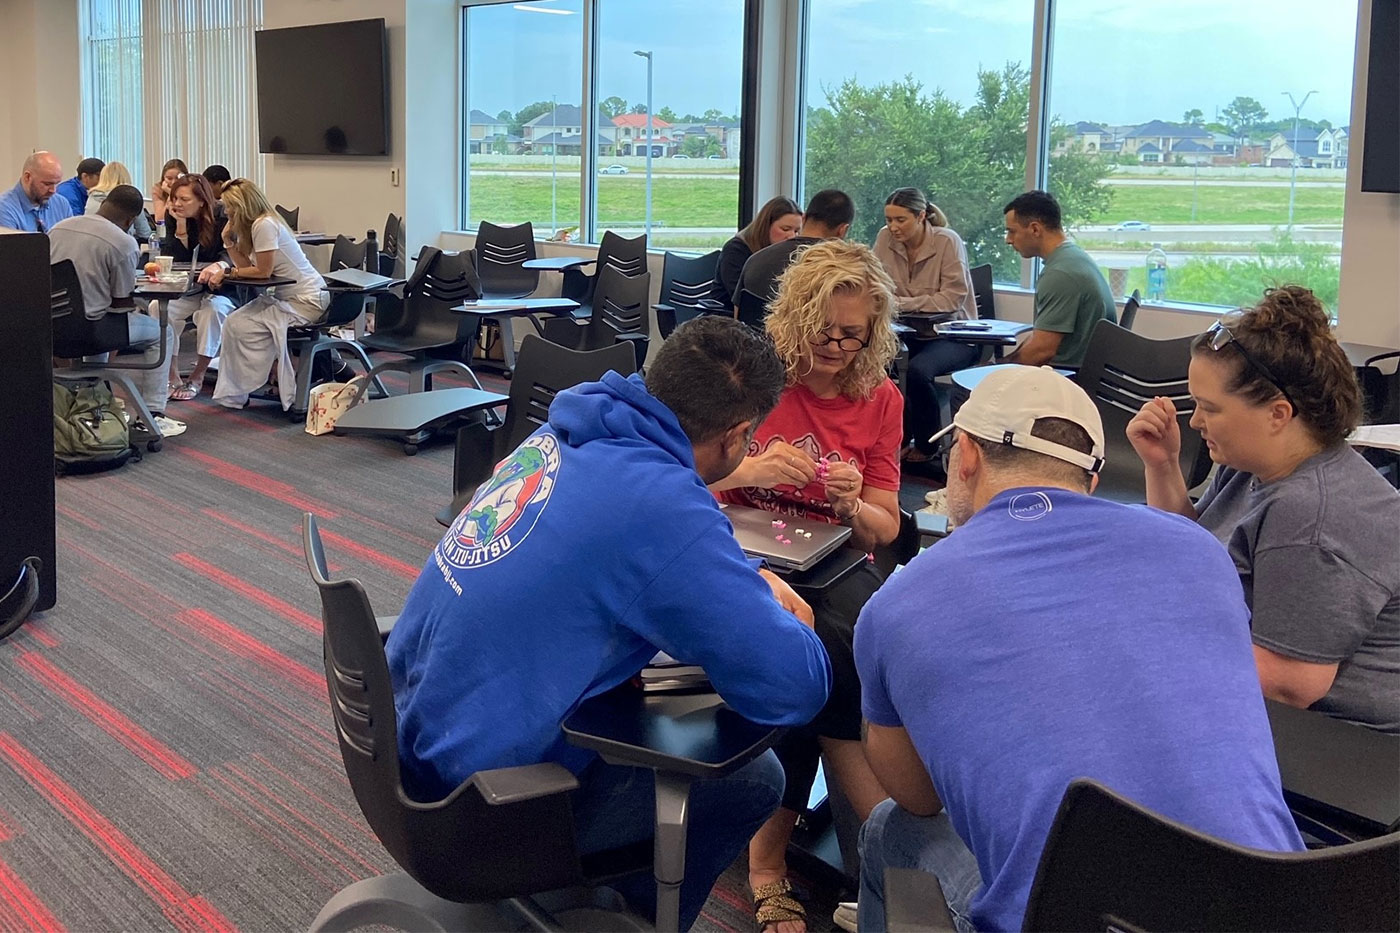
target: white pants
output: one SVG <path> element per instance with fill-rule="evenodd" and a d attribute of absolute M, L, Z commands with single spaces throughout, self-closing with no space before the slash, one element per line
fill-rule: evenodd
<path fill-rule="evenodd" d="M 231 299 L 221 295 L 205 294 L 170 301 L 168 307 L 168 320 L 177 335 L 182 334 L 187 321 L 193 316 L 196 327 L 197 353 L 208 358 L 218 357 L 220 349 L 222 329 L 226 318 L 235 309 Z"/>
<path fill-rule="evenodd" d="M 130 311 L 127 318 L 128 330 L 128 349 L 142 352 L 142 363 L 156 364 L 169 359 L 169 355 L 175 345 L 174 330 L 168 324 L 166 330 L 166 355 L 162 355 L 160 347 L 160 327 L 158 318 Z M 127 369 L 122 373 L 130 378 L 153 415 L 165 412 L 168 393 L 167 386 L 168 366 L 155 365 L 148 369 Z M 87 360 L 105 362 L 110 355 L 105 353 L 83 358 Z"/>
<path fill-rule="evenodd" d="M 212 399 L 226 407 L 243 407 L 251 393 L 266 383 L 275 363 L 280 399 L 284 410 L 291 409 L 295 396 L 295 373 L 286 338 L 288 328 L 314 323 L 322 318 L 329 303 L 329 294 L 323 290 L 316 297 L 283 299 L 264 294 L 234 311 L 225 319 L 217 380 Z"/>

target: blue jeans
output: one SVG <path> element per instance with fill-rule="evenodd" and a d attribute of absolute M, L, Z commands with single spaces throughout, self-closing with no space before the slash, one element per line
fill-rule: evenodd
<path fill-rule="evenodd" d="M 771 750 L 724 778 L 694 781 L 689 795 L 685 875 L 680 894 L 680 928 L 685 931 L 695 922 L 717 879 L 737 858 L 757 830 L 778 807 L 784 788 L 784 772 Z M 655 822 L 654 774 L 650 769 L 615 766 L 597 760 L 579 774 L 580 788 L 574 793 L 573 808 L 580 854 L 602 851 L 653 838 Z M 635 875 L 613 885 L 636 911 L 652 921 L 655 917 L 656 889 L 653 876 Z"/>
<path fill-rule="evenodd" d="M 980 347 L 947 339 L 925 340 L 910 339 L 908 343 L 910 357 L 908 365 L 907 394 L 905 401 L 905 437 L 911 437 L 920 450 L 926 453 L 932 449 L 927 440 L 941 428 L 941 403 L 939 389 L 935 381 L 936 377 L 975 365 L 980 355 Z"/>
<path fill-rule="evenodd" d="M 862 933 L 882 933 L 887 928 L 884 895 L 884 872 L 886 867 L 915 868 L 931 873 L 937 878 L 957 929 L 966 933 L 976 930 L 968 917 L 970 900 L 983 884 L 976 859 L 955 831 L 945 811 L 928 818 L 915 816 L 888 799 L 875 807 L 862 829 L 860 836 L 861 872 L 858 925 Z"/>

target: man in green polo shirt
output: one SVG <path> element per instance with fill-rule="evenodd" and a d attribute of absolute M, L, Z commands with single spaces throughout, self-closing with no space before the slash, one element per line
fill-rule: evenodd
<path fill-rule="evenodd" d="M 1045 365 L 1075 367 L 1081 366 L 1094 328 L 1102 318 L 1117 323 L 1116 305 L 1108 284 L 1093 260 L 1077 245 L 1067 239 L 1062 227 L 1060 206 L 1050 194 L 1035 189 L 1017 197 L 1004 207 L 1006 240 L 1023 258 L 1042 258 L 1043 267 L 1036 285 L 1032 335 L 1004 361 L 1036 366 Z"/>

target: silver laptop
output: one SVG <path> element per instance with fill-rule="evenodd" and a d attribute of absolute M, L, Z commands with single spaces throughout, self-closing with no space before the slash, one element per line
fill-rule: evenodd
<path fill-rule="evenodd" d="M 801 571 L 809 569 L 845 542 L 851 535 L 850 527 L 818 521 L 806 521 L 744 506 L 720 504 L 733 526 L 736 539 L 749 556 L 763 558 L 776 569 Z M 780 529 L 773 526 L 774 521 L 784 522 L 785 527 Z"/>

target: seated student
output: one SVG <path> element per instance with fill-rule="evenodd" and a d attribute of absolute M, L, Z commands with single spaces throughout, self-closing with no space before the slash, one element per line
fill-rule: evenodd
<path fill-rule="evenodd" d="M 895 283 L 897 304 L 902 314 L 936 316 L 936 320 L 977 318 L 977 312 L 965 246 L 959 235 L 951 229 L 944 213 L 917 188 L 907 187 L 894 190 L 885 202 L 886 225 L 878 232 L 873 250 Z M 974 345 L 946 339 L 906 337 L 909 356 L 905 411 L 906 439 L 914 440 L 903 456 L 907 462 L 928 462 L 932 448 L 927 439 L 939 430 L 941 423 L 940 401 L 935 378 L 975 364 L 981 351 Z"/>
<path fill-rule="evenodd" d="M 1181 440 L 1173 402 L 1161 397 L 1148 402 L 1130 423 L 1126 434 L 1145 464 L 1148 504 L 1195 519 L 1227 546 L 1251 606 L 1253 650 L 1265 696 L 1291 705 L 1310 708 L 1390 733 L 1400 733 L 1400 495 L 1344 440 L 1360 421 L 1361 399 L 1353 368 L 1332 334 L 1327 314 L 1313 293 L 1297 285 L 1269 290 L 1255 307 L 1223 319 L 1193 343 L 1188 383 L 1197 406 L 1189 424 L 1200 432 L 1219 471 L 1198 504 L 1192 506 L 1178 462 Z"/>
<path fill-rule="evenodd" d="M 781 277 L 779 293 L 765 322 L 787 371 L 787 386 L 775 411 L 756 432 L 745 459 L 731 475 L 711 487 L 726 502 L 771 510 L 791 523 L 822 522 L 849 524 L 854 545 L 868 550 L 894 540 L 899 528 L 899 451 L 902 432 L 902 398 L 885 372 L 898 347 L 891 327 L 895 305 L 891 281 L 871 251 L 862 245 L 829 240 L 806 247 Z M 791 896 L 784 855 L 798 815 L 806 806 L 820 752 L 830 764 L 827 774 L 838 782 L 861 821 L 885 794 L 865 763 L 859 745 L 859 685 L 851 654 L 852 629 L 861 607 L 883 580 L 873 565 L 865 564 L 826 592 L 813 608 L 818 632 L 833 662 L 833 687 L 830 700 L 810 727 L 790 732 L 777 749 L 788 777 L 783 806 L 750 845 L 749 870 L 759 924 L 776 924 L 782 933 L 802 929 L 804 910 Z"/>
<path fill-rule="evenodd" d="M 796 236 L 803 220 L 801 208 L 790 197 L 778 196 L 765 203 L 753 220 L 722 248 L 710 297 L 732 308 L 736 303 L 735 294 L 744 264 L 752 254 L 773 244 L 783 242 Z"/>
<path fill-rule="evenodd" d="M 723 478 L 741 459 L 754 430 L 776 403 L 783 384 L 783 368 L 765 341 L 734 320 L 710 315 L 684 323 L 664 342 L 644 378 L 614 374 L 560 393 L 550 407 L 548 423 L 506 458 L 438 544 L 410 594 L 386 645 L 399 721 L 399 751 L 409 792 L 420 800 L 438 800 L 478 770 L 553 761 L 580 778 L 572 806 L 581 852 L 601 851 L 652 837 L 655 811 L 652 771 L 606 764 L 590 752 L 567 745 L 559 724 L 580 702 L 627 682 L 659 651 L 702 666 L 721 697 L 741 715 L 761 723 L 796 725 L 810 720 L 826 699 L 831 675 L 824 651 L 810 628 L 810 610 L 775 575 L 752 569 L 705 484 Z M 783 776 L 770 751 L 726 778 L 696 783 L 691 793 L 685 882 L 681 890 L 681 929 L 692 925 L 715 881 L 779 802 Z M 654 913 L 654 881 L 648 875 L 619 886 L 635 908 Z"/>
<path fill-rule="evenodd" d="M 308 261 L 300 245 L 256 184 L 241 177 L 225 185 L 222 199 L 228 218 L 222 238 L 230 259 L 203 269 L 199 279 L 214 288 L 241 278 L 283 277 L 293 279 L 295 284 L 268 289 L 229 315 L 224 325 L 220 363 L 213 399 L 224 407 L 243 408 L 250 394 L 264 385 L 274 373 L 283 410 L 290 409 L 295 397 L 295 372 L 286 337 L 288 327 L 312 324 L 323 318 L 330 301 L 322 277 Z"/>
<path fill-rule="evenodd" d="M 1117 309 L 1109 285 L 1095 262 L 1064 234 L 1059 204 L 1046 192 L 1033 190 L 1018 196 L 1004 207 L 1006 240 L 1024 259 L 1041 258 L 1044 264 L 1036 283 L 1032 335 L 1003 361 L 1035 366 L 1048 364 L 1075 368 L 1081 365 L 1093 331 L 1100 319 L 1117 323 Z"/>
<path fill-rule="evenodd" d="M 892 798 L 876 808 L 861 832 L 860 930 L 885 930 L 884 872 L 887 867 L 917 867 L 937 876 L 959 930 L 1020 930 L 1042 848 L 1065 790 L 1075 778 L 1093 778 L 1172 820 L 1235 844 L 1281 852 L 1304 848 L 1283 798 L 1268 721 L 1249 649 L 1248 614 L 1229 556 L 1207 532 L 1173 515 L 1091 498 L 1104 450 L 1103 427 L 1095 405 L 1080 388 L 1048 368 L 1026 367 L 988 374 L 953 419 L 948 476 L 949 511 L 959 530 L 912 561 L 870 600 L 857 626 L 855 652 L 863 687 L 866 756 Z"/>
<path fill-rule="evenodd" d="M 171 256 L 176 263 L 190 263 L 194 249 L 198 247 L 201 261 L 215 262 L 226 258 L 222 243 L 225 218 L 216 214 L 214 209 L 218 203 L 207 180 L 199 175 L 185 175 L 175 181 L 170 188 L 165 237 L 161 244 L 162 255 Z M 233 301 L 225 295 L 207 292 L 200 295 L 176 299 L 169 303 L 169 319 L 177 335 L 183 331 L 185 323 L 192 315 L 196 325 L 197 345 L 197 361 L 188 378 L 181 381 L 178 374 L 178 353 L 172 353 L 169 375 L 170 398 L 181 401 L 194 399 L 201 391 L 205 374 L 212 359 L 219 355 L 223 323 L 234 307 Z"/>
<path fill-rule="evenodd" d="M 0 227 L 29 232 L 45 233 L 53 229 L 58 223 L 72 215 L 71 206 L 65 197 L 55 195 L 63 177 L 61 164 L 55 155 L 46 151 L 37 151 L 28 156 L 23 164 L 20 179 L 13 188 L 0 194 Z"/>
<path fill-rule="evenodd" d="M 121 185 L 132 185 L 132 178 L 129 171 L 122 162 L 112 161 L 105 164 L 99 175 L 98 183 L 89 191 L 84 213 L 91 215 L 96 214 L 110 191 Z M 137 240 L 140 246 L 144 247 L 153 233 L 146 214 L 143 203 L 143 208 L 132 221 L 131 225 L 127 232 Z"/>
<path fill-rule="evenodd" d="M 740 290 L 747 290 L 767 301 L 776 296 L 779 278 L 787 268 L 796 250 L 824 239 L 845 239 L 855 215 L 854 204 L 848 195 L 836 189 L 825 189 L 816 193 L 809 202 L 797 235 L 770 245 L 755 252 L 744 264 L 734 296 L 734 304 L 738 304 Z"/>
<path fill-rule="evenodd" d="M 143 351 L 144 363 L 161 362 L 159 322 L 154 317 L 132 312 L 138 253 L 135 241 L 124 232 L 144 206 L 139 190 L 131 186 L 115 186 L 107 195 L 96 213 L 65 219 L 49 231 L 51 263 L 72 260 L 81 286 L 84 307 L 89 319 L 96 320 L 110 313 L 126 313 L 128 348 Z M 158 366 L 152 369 L 131 371 L 133 381 L 163 434 L 171 437 L 184 433 L 186 425 L 164 416 L 167 398 L 165 368 Z M 167 325 L 166 348 L 175 347 L 174 330 Z"/>
<path fill-rule="evenodd" d="M 231 180 L 232 178 L 230 171 L 222 165 L 218 164 L 211 164 L 200 173 L 210 184 L 216 193 L 220 191 L 223 184 Z"/>
<path fill-rule="evenodd" d="M 150 194 L 152 202 L 152 214 L 157 224 L 163 223 L 166 218 L 171 188 L 176 180 L 189 174 L 188 166 L 181 160 L 176 158 L 167 161 L 162 167 L 160 177 L 152 187 Z"/>
<path fill-rule="evenodd" d="M 75 176 L 69 179 L 58 186 L 57 193 L 67 199 L 71 207 L 73 217 L 84 214 L 89 190 L 97 185 L 104 162 L 96 158 L 86 158 L 78 163 Z"/>

